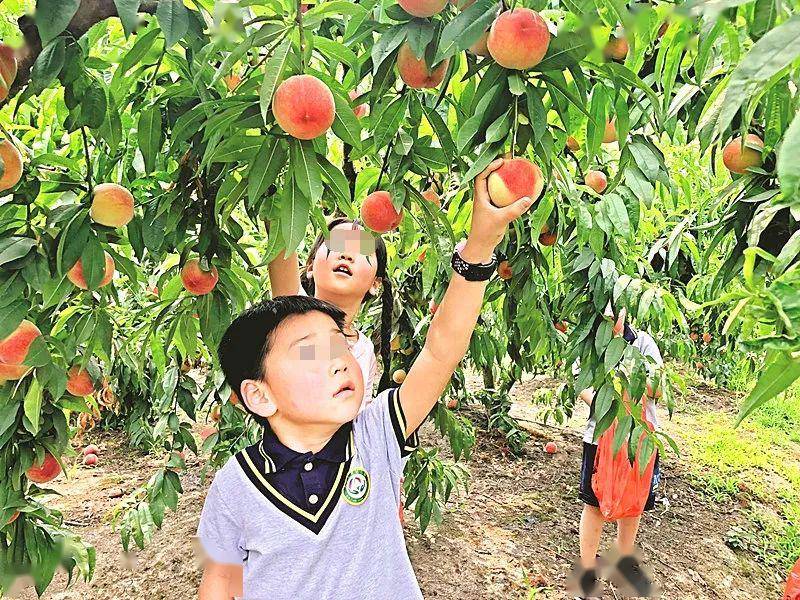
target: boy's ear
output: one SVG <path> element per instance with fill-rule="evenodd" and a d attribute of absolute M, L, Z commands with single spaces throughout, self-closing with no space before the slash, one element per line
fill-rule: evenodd
<path fill-rule="evenodd" d="M 254 413 L 265 418 L 271 417 L 275 414 L 277 407 L 273 401 L 268 387 L 264 382 L 248 379 L 242 382 L 241 388 L 242 400 L 249 410 Z"/>

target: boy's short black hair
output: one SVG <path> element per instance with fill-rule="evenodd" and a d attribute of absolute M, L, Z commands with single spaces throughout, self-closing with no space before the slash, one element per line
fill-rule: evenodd
<path fill-rule="evenodd" d="M 328 302 L 311 297 L 296 295 L 294 296 L 282 296 L 272 300 L 264 301 L 245 310 L 232 322 L 225 332 L 218 347 L 218 355 L 227 383 L 238 396 L 243 381 L 247 379 L 261 380 L 265 377 L 264 362 L 269 352 L 274 331 L 283 321 L 289 317 L 315 311 L 323 313 L 331 317 L 339 329 L 343 331 L 346 313 Z M 264 419 L 256 418 L 260 423 Z M 243 408 L 248 409 L 242 401 Z"/>

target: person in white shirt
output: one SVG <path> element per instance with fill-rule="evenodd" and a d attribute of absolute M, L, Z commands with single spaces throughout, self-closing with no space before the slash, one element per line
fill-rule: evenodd
<path fill-rule="evenodd" d="M 593 600 L 597 591 L 597 555 L 605 520 L 599 508 L 599 502 L 592 487 L 592 478 L 598 446 L 594 439 L 596 422 L 592 412 L 584 430 L 582 463 L 578 498 L 584 503 L 579 530 L 581 568 L 584 570 L 581 580 L 582 591 L 588 595 L 581 597 L 585 600 Z M 656 370 L 663 365 L 663 360 L 655 340 L 645 331 L 636 330 L 626 322 L 626 311 L 623 307 L 620 312 L 613 330 L 615 335 L 622 335 L 624 339 L 643 354 L 648 375 L 645 397 L 645 417 L 653 426 L 655 430 L 659 429 L 656 407 L 656 401 L 661 395 L 661 390 L 655 382 Z M 625 561 L 631 563 L 633 570 L 640 568 L 633 557 L 641 516 L 618 519 L 617 524 L 616 548 Z M 649 495 L 644 510 L 652 510 L 655 505 L 655 491 L 660 480 L 659 458 L 657 451 Z M 594 399 L 594 390 L 589 388 L 580 392 L 579 398 L 591 407 Z M 573 374 L 577 376 L 580 372 L 580 365 L 577 361 L 573 366 Z M 623 364 L 622 369 L 629 369 L 630 365 Z"/>

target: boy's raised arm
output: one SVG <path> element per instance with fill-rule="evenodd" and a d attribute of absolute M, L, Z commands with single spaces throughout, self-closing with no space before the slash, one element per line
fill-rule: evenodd
<path fill-rule="evenodd" d="M 468 281 L 454 272 L 444 296 L 431 322 L 424 346 L 400 388 L 400 401 L 406 421 L 406 436 L 417 429 L 437 401 L 466 352 L 482 306 L 487 281 Z M 505 234 L 508 224 L 528 210 L 533 202 L 528 198 L 523 198 L 504 208 L 496 208 L 489 200 L 487 181 L 488 175 L 503 164 L 503 159 L 498 159 L 476 178 L 471 226 L 466 244 L 460 253 L 463 259 L 470 263 L 485 263 L 490 261 L 494 250 Z"/>
<path fill-rule="evenodd" d="M 296 295 L 300 288 L 299 260 L 297 253 L 292 253 L 288 257 L 282 252 L 273 260 L 268 265 L 268 270 L 272 296 L 273 298 L 281 296 Z"/>

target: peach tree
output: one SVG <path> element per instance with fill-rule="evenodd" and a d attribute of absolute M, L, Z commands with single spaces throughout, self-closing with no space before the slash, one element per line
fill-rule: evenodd
<path fill-rule="evenodd" d="M 487 428 L 499 433 L 513 453 L 524 450 L 525 432 L 509 413 L 508 391 L 524 376 L 548 371 L 566 380 L 554 401 L 563 415 L 571 411 L 577 390 L 594 385 L 598 435 L 618 420 L 618 447 L 646 432 L 637 403 L 626 410 L 620 390 L 639 398 L 646 384 L 643 358 L 612 334 L 613 320 L 603 314 L 609 302 L 669 345 L 674 356 L 689 352 L 691 326 L 702 314 L 720 343 L 745 347 L 764 359 L 764 373 L 743 407 L 743 414 L 786 388 L 800 373 L 797 352 L 797 183 L 796 62 L 800 52 L 793 8 L 773 0 L 667 3 L 406 0 L 214 2 L 210 0 L 15 0 L 0 7 L 0 132 L 0 290 L 0 464 L 8 475 L 0 485 L 0 591 L 18 575 L 32 573 L 39 593 L 48 587 L 58 564 L 91 578 L 95 554 L 45 501 L 50 480 L 77 467 L 71 440 L 94 427 L 123 428 L 133 446 L 164 456 L 164 466 L 124 499 L 114 517 L 125 547 L 144 546 L 179 500 L 185 450 L 210 452 L 209 469 L 259 437 L 216 367 L 215 347 L 234 314 L 267 295 L 266 265 L 282 251 L 305 250 L 333 213 L 359 219 L 387 237 L 394 297 L 391 370 L 408 369 L 449 279 L 449 257 L 469 226 L 472 179 L 497 157 L 505 154 L 513 166 L 491 182 L 492 200 L 501 204 L 519 191 L 537 197 L 537 206 L 509 231 L 465 365 L 431 417 L 457 461 L 474 446 L 476 412 L 462 409 L 475 400 L 485 407 Z M 405 490 L 422 528 L 441 519 L 443 504 L 466 483 L 466 468 L 428 447 L 411 456 Z M 717 197 L 711 197 L 664 155 L 689 142 L 722 153 L 721 161 L 689 166 L 724 182 Z M 366 305 L 360 318 L 364 330 L 379 336 L 378 306 Z M 639 450 L 648 456 L 671 439 L 646 434 Z M 467 372 L 476 371 L 484 384 L 478 395 L 467 392 Z M 198 446 L 192 427 L 210 417 Z M 618 367 L 625 358 L 636 365 L 627 375 Z M 660 381 L 671 408 L 669 376 Z"/>

